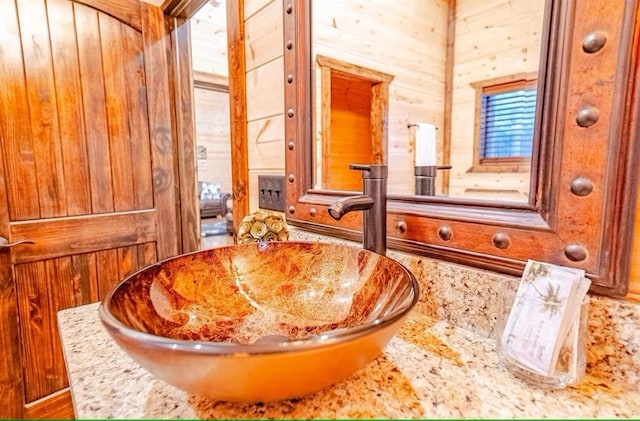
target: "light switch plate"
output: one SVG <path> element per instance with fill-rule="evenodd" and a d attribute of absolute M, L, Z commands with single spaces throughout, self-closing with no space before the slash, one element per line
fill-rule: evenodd
<path fill-rule="evenodd" d="M 269 175 L 258 175 L 258 184 L 259 206 L 260 208 L 284 212 L 285 208 L 285 176 Z"/>

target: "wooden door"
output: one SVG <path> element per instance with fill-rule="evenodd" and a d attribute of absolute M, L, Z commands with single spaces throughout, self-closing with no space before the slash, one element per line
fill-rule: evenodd
<path fill-rule="evenodd" d="M 70 416 L 72 412 L 56 320 L 56 311 L 100 300 L 121 278 L 155 261 L 178 254 L 180 245 L 175 166 L 175 147 L 172 135 L 167 50 L 164 16 L 159 8 L 133 0 L 0 0 L 0 130 L 0 235 L 11 243 L 27 240 L 34 242 L 0 248 L 0 346 L 0 417 Z"/>

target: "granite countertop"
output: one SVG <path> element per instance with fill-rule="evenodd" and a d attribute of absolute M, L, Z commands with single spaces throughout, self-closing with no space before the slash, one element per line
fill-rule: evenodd
<path fill-rule="evenodd" d="M 530 385 L 516 378 L 504 367 L 491 339 L 466 329 L 415 311 L 380 355 L 345 381 L 309 396 L 275 403 L 242 404 L 210 401 L 190 395 L 153 377 L 124 353 L 107 334 L 98 318 L 97 303 L 60 311 L 58 318 L 76 418 L 362 418 L 616 418 L 640 417 L 640 390 L 613 387 L 587 375 L 577 386 L 559 390 L 547 390 Z"/>

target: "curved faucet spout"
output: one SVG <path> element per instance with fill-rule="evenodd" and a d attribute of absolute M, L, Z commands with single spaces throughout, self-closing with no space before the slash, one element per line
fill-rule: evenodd
<path fill-rule="evenodd" d="M 340 220 L 346 213 L 357 210 L 367 210 L 372 208 L 374 204 L 374 199 L 367 195 L 358 195 L 344 198 L 337 201 L 328 208 L 328 214 L 336 220 Z"/>
<path fill-rule="evenodd" d="M 339 220 L 347 213 L 353 211 L 363 211 L 363 245 L 365 249 L 384 255 L 386 251 L 386 200 L 388 167 L 384 164 L 372 164 L 368 165 L 350 164 L 349 169 L 362 171 L 363 187 L 363 194 L 339 199 L 328 207 L 328 212 L 332 218 Z"/>

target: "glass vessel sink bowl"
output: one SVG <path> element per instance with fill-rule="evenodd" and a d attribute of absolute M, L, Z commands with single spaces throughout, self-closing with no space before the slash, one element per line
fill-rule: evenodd
<path fill-rule="evenodd" d="M 190 393 L 215 400 L 250 402 L 278 400 L 302 396 L 341 381 L 373 359 L 395 334 L 418 299 L 418 287 L 415 277 L 402 265 L 393 259 L 356 247 L 327 243 L 285 241 L 253 243 L 220 247 L 183 255 L 150 266 L 126 278 L 106 296 L 99 308 L 99 316 L 107 331 L 120 347 L 154 376 Z"/>

